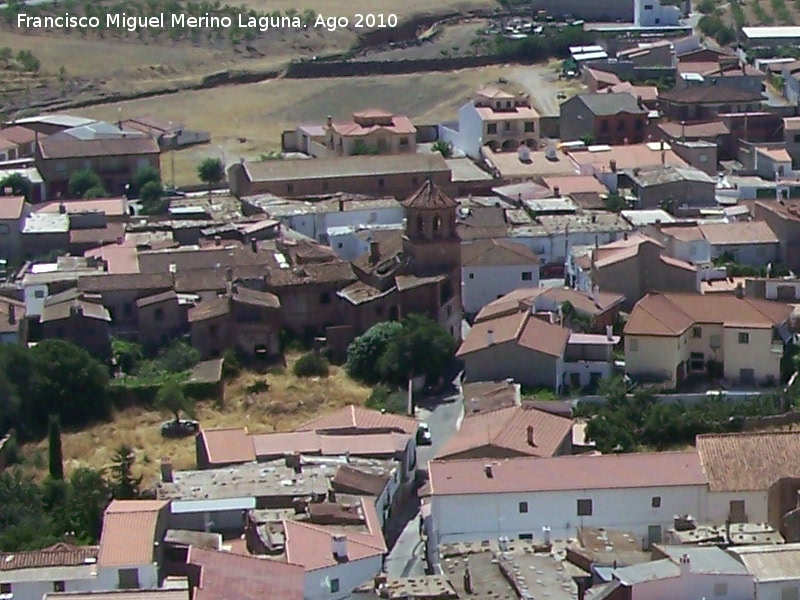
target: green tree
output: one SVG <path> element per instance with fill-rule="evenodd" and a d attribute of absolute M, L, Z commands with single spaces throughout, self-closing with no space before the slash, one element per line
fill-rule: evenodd
<path fill-rule="evenodd" d="M 607 211 L 618 213 L 628 208 L 627 201 L 619 194 L 614 193 L 609 195 L 605 198 L 603 202 L 605 207 Z"/>
<path fill-rule="evenodd" d="M 76 537 L 81 543 L 94 544 L 98 542 L 100 535 L 103 514 L 112 497 L 111 488 L 102 471 L 80 466 L 70 474 L 67 502 L 64 512 L 64 520 L 62 530 L 75 532 Z"/>
<path fill-rule="evenodd" d="M 12 48 L 6 46 L 1 48 L 0 49 L 0 64 L 2 64 L 3 68 L 9 68 L 10 62 L 13 57 L 13 52 Z"/>
<path fill-rule="evenodd" d="M 24 196 L 27 202 L 31 200 L 32 185 L 29 179 L 18 173 L 13 173 L 0 180 L 0 193 L 7 188 L 11 190 L 11 194 L 17 196 Z"/>
<path fill-rule="evenodd" d="M 139 168 L 134 175 L 131 182 L 131 185 L 133 193 L 138 195 L 146 184 L 152 182 L 160 183 L 161 179 L 160 173 L 154 166 L 149 165 L 144 167 Z"/>
<path fill-rule="evenodd" d="M 80 426 L 95 420 L 107 418 L 110 408 L 110 399 L 107 391 L 108 373 L 104 365 L 94 358 L 84 349 L 62 340 L 46 339 L 29 350 L 33 367 L 31 375 L 29 401 L 34 415 L 40 415 L 41 423 L 34 423 L 35 428 L 41 429 L 46 426 L 43 415 L 58 414 L 62 423 L 68 426 Z"/>
<path fill-rule="evenodd" d="M 365 404 L 367 408 L 384 411 L 396 414 L 406 414 L 408 409 L 407 393 L 402 392 L 384 385 L 377 385 L 372 391 Z"/>
<path fill-rule="evenodd" d="M 353 340 L 348 347 L 345 369 L 349 375 L 355 379 L 369 383 L 375 383 L 379 381 L 378 361 L 385 351 L 390 341 L 396 338 L 402 329 L 402 325 L 395 321 L 387 321 L 375 325 Z"/>
<path fill-rule="evenodd" d="M 63 456 L 61 435 L 60 422 L 57 415 L 50 415 L 49 419 L 48 436 L 49 466 L 49 473 L 51 478 L 55 480 L 64 480 L 64 475 Z"/>
<path fill-rule="evenodd" d="M 453 146 L 451 142 L 442 140 L 438 140 L 432 145 L 431 149 L 435 152 L 439 152 L 443 158 L 451 158 L 453 154 Z"/>
<path fill-rule="evenodd" d="M 209 185 L 209 195 L 213 187 L 224 179 L 225 175 L 225 168 L 221 160 L 217 158 L 208 157 L 201 162 L 198 167 L 198 175 L 201 181 Z"/>
<path fill-rule="evenodd" d="M 88 199 L 95 199 L 108 197 L 108 193 L 103 186 L 94 186 L 86 191 L 81 198 Z"/>
<path fill-rule="evenodd" d="M 113 361 L 123 373 L 130 374 L 134 373 L 138 365 L 144 357 L 143 347 L 140 344 L 119 338 L 112 338 L 111 343 Z"/>
<path fill-rule="evenodd" d="M 111 483 L 113 497 L 117 499 L 136 499 L 140 497 L 140 487 L 142 480 L 142 476 L 137 477 L 133 475 L 133 468 L 135 464 L 135 454 L 133 450 L 130 446 L 124 444 L 119 447 L 114 456 L 110 468 L 112 485 Z"/>
<path fill-rule="evenodd" d="M 90 190 L 97 188 L 103 189 L 102 181 L 98 175 L 92 169 L 82 169 L 74 171 L 70 177 L 68 185 L 68 190 L 71 197 L 76 198 L 83 198 L 86 193 Z"/>
<path fill-rule="evenodd" d="M 166 207 L 164 202 L 161 201 L 164 194 L 164 189 L 161 183 L 157 181 L 148 181 L 140 188 L 139 196 L 146 214 L 159 214 L 165 212 Z"/>
<path fill-rule="evenodd" d="M 160 366 L 165 370 L 169 372 L 178 373 L 192 368 L 200 362 L 200 354 L 198 350 L 187 343 L 183 341 L 176 341 L 160 352 L 158 361 Z"/>
<path fill-rule="evenodd" d="M 194 403 L 192 399 L 184 394 L 182 385 L 178 382 L 170 381 L 163 385 L 159 390 L 156 396 L 154 404 L 155 408 L 163 412 L 170 412 L 175 418 L 175 422 L 180 421 L 180 413 L 183 412 L 191 416 L 194 412 Z"/>
<path fill-rule="evenodd" d="M 452 360 L 455 352 L 455 341 L 452 336 L 433 320 L 419 314 L 411 314 L 403 320 L 401 332 L 388 343 L 386 348 L 378 363 L 381 379 L 388 383 L 402 384 L 410 377 L 424 376 L 429 377 L 439 377 Z"/>
<path fill-rule="evenodd" d="M 293 367 L 293 373 L 298 377 L 327 377 L 329 374 L 329 363 L 321 354 L 312 351 L 301 356 L 295 363 Z"/>

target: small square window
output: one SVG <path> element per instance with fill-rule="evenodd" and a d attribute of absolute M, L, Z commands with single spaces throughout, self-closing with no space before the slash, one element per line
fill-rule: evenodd
<path fill-rule="evenodd" d="M 340 582 L 339 578 L 334 578 L 330 580 L 330 592 L 333 593 L 338 593 L 340 590 Z"/>
<path fill-rule="evenodd" d="M 524 501 L 523 502 L 519 502 L 519 513 L 528 513 L 529 508 L 528 506 L 528 502 Z"/>
<path fill-rule="evenodd" d="M 693 338 L 702 338 L 702 328 L 698 326 L 694 326 L 692 332 Z"/>
<path fill-rule="evenodd" d="M 487 133 L 490 134 L 496 134 L 497 132 L 497 124 L 492 123 L 487 125 Z"/>
<path fill-rule="evenodd" d="M 661 498 L 660 496 L 656 496 L 651 498 L 651 507 L 654 508 L 660 508 L 661 506 Z"/>
<path fill-rule="evenodd" d="M 628 349 L 632 352 L 637 352 L 638 350 L 638 339 L 633 338 L 628 340 Z"/>
<path fill-rule="evenodd" d="M 13 593 L 12 584 L 10 583 L 0 583 L 0 594 L 11 594 Z"/>
<path fill-rule="evenodd" d="M 291 194 L 294 192 L 294 188 L 293 185 L 289 184 L 287 186 L 287 193 Z"/>
<path fill-rule="evenodd" d="M 577 499 L 577 516 L 592 516 L 593 512 L 593 503 L 592 499 Z"/>
<path fill-rule="evenodd" d="M 65 592 L 65 582 L 63 581 L 54 581 L 53 584 L 53 591 L 56 592 Z"/>
<path fill-rule="evenodd" d="M 749 333 L 747 332 L 739 332 L 738 335 L 738 343 L 741 344 L 749 344 Z"/>
<path fill-rule="evenodd" d="M 520 533 L 518 537 L 519 537 L 519 540 L 528 541 L 532 541 L 533 539 L 533 534 L 531 533 Z"/>
<path fill-rule="evenodd" d="M 35 290 L 34 293 L 34 297 L 37 299 L 41 299 L 45 297 L 45 291 L 43 290 Z"/>
<path fill-rule="evenodd" d="M 382 188 L 385 187 L 385 179 L 383 178 L 379 178 L 378 181 L 378 187 Z"/>
<path fill-rule="evenodd" d="M 328 293 L 321 293 L 319 299 L 320 304 L 326 305 L 330 303 L 331 299 L 330 294 Z"/>
<path fill-rule="evenodd" d="M 524 129 L 526 133 L 534 132 L 534 123 L 532 122 L 525 122 Z"/>
<path fill-rule="evenodd" d="M 468 279 L 474 279 L 474 275 L 475 274 L 471 273 L 468 275 Z"/>
<path fill-rule="evenodd" d="M 521 280 L 524 281 L 532 281 L 532 272 L 522 272 L 521 276 Z"/>

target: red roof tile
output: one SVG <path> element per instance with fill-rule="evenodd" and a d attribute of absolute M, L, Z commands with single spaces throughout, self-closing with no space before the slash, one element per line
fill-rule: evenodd
<path fill-rule="evenodd" d="M 73 566 L 86 565 L 97 561 L 99 546 L 78 546 L 66 543 L 57 543 L 57 544 L 38 550 L 29 551 L 0 553 L 0 571 L 8 571 L 20 569 L 50 567 Z"/>
<path fill-rule="evenodd" d="M 405 208 L 426 209 L 432 209 L 453 208 L 458 206 L 457 202 L 451 198 L 428 178 L 419 189 L 401 203 Z"/>
<path fill-rule="evenodd" d="M 170 502 L 158 500 L 114 500 L 106 509 L 103 520 L 98 561 L 99 566 L 123 566 L 149 564 L 154 562 L 154 544 L 161 540 L 156 539 L 160 517 Z"/>
<path fill-rule="evenodd" d="M 232 428 L 201 429 L 199 434 L 200 442 L 205 447 L 208 460 L 210 466 L 240 463 L 256 461 L 256 454 L 254 448 L 253 437 L 249 436 L 246 428 Z"/>
<path fill-rule="evenodd" d="M 353 405 L 349 405 L 338 410 L 310 421 L 297 428 L 297 431 L 312 431 L 346 429 L 369 430 L 381 429 L 394 430 L 411 434 L 415 434 L 418 426 L 416 419 L 410 417 L 386 413 Z"/>

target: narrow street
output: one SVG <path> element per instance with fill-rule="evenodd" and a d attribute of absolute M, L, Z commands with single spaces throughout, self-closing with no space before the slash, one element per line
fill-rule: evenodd
<path fill-rule="evenodd" d="M 418 447 L 418 468 L 427 471 L 427 464 L 445 444 L 457 429 L 457 423 L 461 413 L 463 402 L 461 396 L 450 396 L 430 404 L 422 400 L 418 406 L 417 416 L 420 421 L 428 422 L 432 435 L 432 445 Z M 390 577 L 404 577 L 424 575 L 425 571 L 424 549 L 419 530 L 419 514 L 418 505 L 409 510 L 409 520 L 399 537 L 387 556 L 384 567 Z"/>

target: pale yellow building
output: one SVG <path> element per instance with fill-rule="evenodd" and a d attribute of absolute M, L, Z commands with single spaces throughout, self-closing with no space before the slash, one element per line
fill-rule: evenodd
<path fill-rule="evenodd" d="M 372 109 L 353 114 L 353 121 L 335 122 L 329 118 L 325 128 L 325 144 L 329 155 L 346 156 L 361 154 L 396 154 L 416 152 L 416 128 L 407 116 L 395 115 L 385 111 Z"/>
<path fill-rule="evenodd" d="M 634 381 L 661 382 L 673 387 L 692 374 L 706 374 L 742 384 L 775 384 L 781 380 L 781 363 L 789 333 L 787 323 L 793 310 L 788 305 L 760 299 L 746 298 L 741 294 L 708 296 L 699 294 L 653 293 L 642 298 L 635 306 L 625 327 L 625 352 L 626 372 Z"/>

